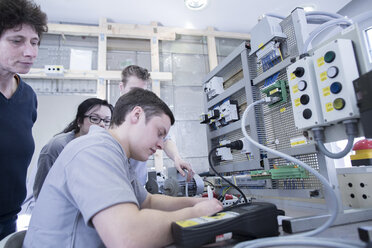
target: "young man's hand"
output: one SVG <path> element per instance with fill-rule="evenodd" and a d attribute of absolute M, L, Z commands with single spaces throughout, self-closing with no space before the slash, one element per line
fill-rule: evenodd
<path fill-rule="evenodd" d="M 175 167 L 179 172 L 181 175 L 185 177 L 186 175 L 186 174 L 183 169 L 186 169 L 188 171 L 187 176 L 187 182 L 191 181 L 194 175 L 194 172 L 191 166 L 191 164 L 181 159 L 175 159 L 174 164 L 175 162 Z"/>
<path fill-rule="evenodd" d="M 210 200 L 206 199 L 194 205 L 195 210 L 198 216 L 207 216 L 215 214 L 217 212 L 221 211 L 223 208 L 223 206 L 221 202 L 214 198 Z"/>

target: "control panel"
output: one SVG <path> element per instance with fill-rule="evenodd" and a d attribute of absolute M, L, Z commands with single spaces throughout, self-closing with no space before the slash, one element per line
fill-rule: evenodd
<path fill-rule="evenodd" d="M 353 82 L 359 75 L 353 48 L 352 41 L 345 39 L 337 39 L 318 49 L 314 53 L 313 59 L 321 106 L 321 108 L 325 124 L 331 124 L 339 122 L 343 120 L 359 117 L 359 112 L 353 86 Z"/>
<path fill-rule="evenodd" d="M 321 125 L 323 124 L 323 120 L 318 93 L 318 89 L 313 66 L 313 61 L 312 57 L 306 57 L 297 61 L 288 67 L 287 68 L 287 77 L 289 80 L 289 85 L 293 112 L 295 124 L 296 127 L 301 130 L 305 130 L 315 126 Z"/>

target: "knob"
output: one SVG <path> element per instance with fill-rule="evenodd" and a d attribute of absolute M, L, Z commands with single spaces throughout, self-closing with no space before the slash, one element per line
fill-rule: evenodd
<path fill-rule="evenodd" d="M 332 83 L 330 87 L 330 91 L 334 94 L 338 94 L 342 89 L 342 84 L 339 82 L 335 82 L 333 83 Z"/>
<path fill-rule="evenodd" d="M 300 101 L 302 105 L 305 105 L 309 103 L 310 97 L 306 94 L 305 94 L 300 97 Z"/>
<path fill-rule="evenodd" d="M 305 71 L 303 67 L 297 67 L 293 73 L 294 73 L 296 77 L 302 77 L 303 76 Z"/>
<path fill-rule="evenodd" d="M 306 119 L 310 119 L 312 115 L 312 111 L 309 109 L 305 109 L 303 112 L 303 117 Z"/>

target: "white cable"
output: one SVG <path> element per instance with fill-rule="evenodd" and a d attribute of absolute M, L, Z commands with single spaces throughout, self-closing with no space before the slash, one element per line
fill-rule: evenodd
<path fill-rule="evenodd" d="M 303 50 L 301 54 L 304 54 L 308 52 L 308 48 L 310 44 L 316 36 L 317 36 L 322 32 L 327 29 L 331 27 L 343 24 L 346 25 L 350 25 L 354 23 L 349 19 L 347 18 L 340 18 L 338 19 L 334 19 L 325 23 L 324 23 L 319 26 L 313 31 L 312 31 L 307 39 L 304 44 Z"/>
<path fill-rule="evenodd" d="M 305 15 L 308 16 L 325 16 L 329 17 L 333 19 L 343 18 L 345 17 L 341 15 L 337 13 L 336 13 L 321 11 L 308 11 L 310 12 L 305 12 Z"/>
<path fill-rule="evenodd" d="M 302 167 L 310 172 L 316 176 L 323 184 L 330 195 L 333 207 L 331 213 L 330 217 L 324 224 L 313 230 L 308 232 L 293 235 L 289 236 L 292 238 L 312 236 L 320 233 L 329 227 L 336 220 L 338 212 L 338 204 L 337 197 L 330 183 L 320 174 L 315 170 L 308 165 L 301 161 L 295 158 L 288 155 L 262 145 L 252 139 L 248 134 L 245 128 L 246 119 L 249 112 L 254 106 L 259 104 L 268 103 L 274 100 L 274 98 L 267 97 L 260 100 L 254 102 L 249 105 L 244 112 L 241 123 L 241 128 L 244 135 L 247 140 L 254 145 L 260 149 L 261 149 L 278 156 L 290 161 Z M 287 239 L 290 237 L 287 236 L 283 237 L 269 238 L 270 240 L 275 241 L 283 239 Z M 264 242 L 268 239 L 262 239 L 260 240 L 251 241 L 247 242 L 247 244 L 250 242 L 254 243 L 258 242 Z M 257 246 L 260 247 L 265 247 L 263 246 Z"/>
<path fill-rule="evenodd" d="M 326 16 L 317 16 L 313 15 L 315 16 L 307 16 L 306 19 L 308 24 L 322 24 L 334 19 L 331 18 Z"/>
<path fill-rule="evenodd" d="M 279 14 L 273 13 L 265 13 L 264 16 L 268 16 L 284 20 L 286 17 Z"/>
<path fill-rule="evenodd" d="M 310 237 L 292 238 L 287 236 L 280 239 L 276 237 L 276 240 L 273 238 L 261 240 L 255 240 L 256 242 L 249 241 L 238 244 L 233 248 L 240 248 L 247 247 L 249 242 L 249 248 L 268 247 L 283 246 L 287 247 L 288 246 L 293 246 L 297 247 L 301 245 L 320 247 L 341 248 L 359 248 L 366 247 L 365 243 L 360 241 L 340 240 L 327 238 L 317 237 L 318 238 Z"/>

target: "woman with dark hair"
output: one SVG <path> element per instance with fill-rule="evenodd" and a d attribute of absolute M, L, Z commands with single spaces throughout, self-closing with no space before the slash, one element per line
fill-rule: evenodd
<path fill-rule="evenodd" d="M 23 81 L 19 74 L 25 74 L 29 72 L 37 56 L 42 33 L 47 31 L 47 17 L 34 2 L 26 0 L 0 0 L 0 135 L 1 139 L 0 146 L 0 240 L 16 230 L 16 223 L 17 215 L 21 209 L 21 205 L 26 196 L 26 180 L 27 170 L 33 154 L 35 146 L 32 134 L 32 129 L 37 117 L 37 98 L 35 93 L 31 87 Z"/>
<path fill-rule="evenodd" d="M 33 187 L 33 194 L 36 200 L 37 199 L 45 179 L 49 171 L 57 158 L 67 144 L 74 139 L 80 136 L 87 134 L 91 125 L 97 125 L 106 129 L 110 126 L 111 118 L 113 111 L 113 106 L 106 101 L 96 98 L 89 98 L 81 103 L 78 107 L 76 117 L 63 131 L 52 138 L 42 149 L 39 156 L 35 181 Z"/>

